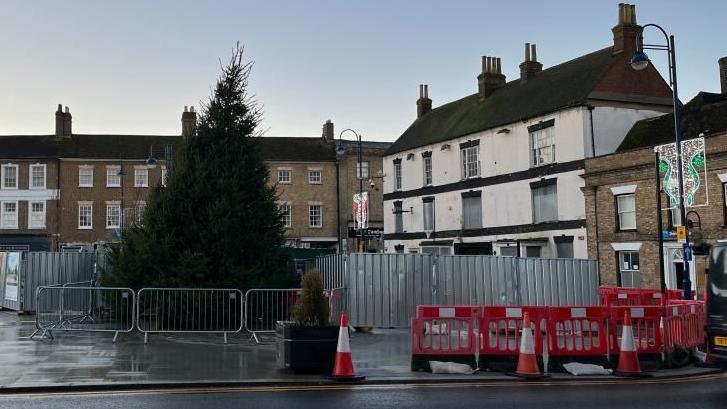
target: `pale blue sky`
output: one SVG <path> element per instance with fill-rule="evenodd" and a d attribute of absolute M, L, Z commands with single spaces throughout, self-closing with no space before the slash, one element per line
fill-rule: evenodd
<path fill-rule="evenodd" d="M 350 126 L 372 140 L 395 140 L 414 118 L 419 83 L 429 83 L 434 107 L 475 92 L 481 54 L 499 56 L 508 79 L 516 79 L 525 41 L 537 43 L 539 60 L 547 67 L 612 44 L 611 30 L 617 21 L 617 1 L 596 0 L 562 1 L 241 1 L 1 1 L 0 19 L 0 134 L 53 133 L 53 110 L 59 102 L 71 107 L 75 133 L 180 133 L 180 115 L 184 105 L 196 105 L 208 96 L 219 70 L 218 58 L 227 59 L 232 46 L 238 40 L 246 46 L 247 56 L 255 61 L 250 87 L 264 106 L 267 136 L 316 136 L 326 118 L 334 120 L 337 131 Z M 676 36 L 681 97 L 686 101 L 701 90 L 719 92 L 717 58 L 727 55 L 725 28 L 727 1 L 637 0 L 637 21 L 658 23 Z M 666 53 L 651 52 L 662 73 L 666 67 Z M 655 31 L 647 31 L 647 41 L 662 41 Z"/>

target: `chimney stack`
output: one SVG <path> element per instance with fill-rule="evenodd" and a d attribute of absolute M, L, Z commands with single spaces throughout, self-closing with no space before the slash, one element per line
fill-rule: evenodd
<path fill-rule="evenodd" d="M 614 54 L 624 52 L 630 57 L 634 54 L 637 48 L 636 45 L 640 38 L 643 28 L 637 24 L 635 6 L 631 4 L 619 3 L 619 13 L 618 24 L 612 29 L 614 41 L 614 45 L 613 50 Z"/>
<path fill-rule="evenodd" d="M 720 76 L 721 92 L 727 96 L 727 56 L 718 59 Z"/>
<path fill-rule="evenodd" d="M 537 53 L 535 44 L 525 43 L 525 58 L 524 62 L 519 65 L 520 69 L 520 75 L 521 83 L 526 83 L 529 79 L 533 78 L 536 74 L 542 71 L 542 64 L 537 61 Z"/>
<path fill-rule="evenodd" d="M 333 122 L 329 119 L 323 124 L 322 133 L 322 138 L 323 138 L 325 142 L 332 142 L 334 139 L 334 126 Z"/>
<path fill-rule="evenodd" d="M 181 118 L 182 126 L 182 136 L 184 140 L 186 140 L 191 137 L 195 135 L 196 131 L 197 116 L 193 105 L 189 107 L 184 106 L 184 111 Z"/>
<path fill-rule="evenodd" d="M 65 108 L 65 112 L 64 112 L 62 104 L 58 104 L 57 110 L 55 113 L 55 136 L 59 138 L 66 137 L 70 137 L 72 134 L 72 116 L 67 105 Z"/>
<path fill-rule="evenodd" d="M 505 85 L 506 81 L 506 77 L 501 73 L 501 59 L 498 57 L 482 56 L 482 72 L 477 76 L 479 97 L 482 102 L 484 100 L 489 96 L 497 89 Z"/>
<path fill-rule="evenodd" d="M 428 96 L 428 84 L 420 84 L 419 89 L 420 93 L 419 98 L 416 102 L 417 108 L 417 119 L 429 112 L 432 108 L 432 100 Z"/>

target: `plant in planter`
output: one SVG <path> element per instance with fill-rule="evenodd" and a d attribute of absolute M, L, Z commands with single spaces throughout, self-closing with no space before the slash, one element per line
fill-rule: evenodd
<path fill-rule="evenodd" d="M 276 325 L 276 339 L 279 366 L 301 373 L 316 373 L 325 374 L 330 372 L 335 359 L 339 326 L 329 326 L 329 305 L 328 300 L 324 293 L 320 272 L 316 268 L 308 271 L 303 275 L 301 293 L 292 313 L 292 321 L 279 321 Z"/>

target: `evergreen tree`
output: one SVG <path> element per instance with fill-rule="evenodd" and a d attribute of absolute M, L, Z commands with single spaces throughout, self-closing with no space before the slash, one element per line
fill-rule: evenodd
<path fill-rule="evenodd" d="M 247 90 L 252 63 L 243 61 L 243 49 L 238 46 L 233 51 L 232 57 L 222 71 L 210 100 L 203 107 L 197 128 L 197 134 L 189 139 L 169 171 L 166 187 L 160 187 L 152 191 L 142 225 L 125 230 L 121 246 L 112 252 L 113 273 L 105 274 L 105 283 L 136 288 L 147 286 L 174 287 L 228 287 L 245 289 L 254 287 L 285 286 L 291 283 L 292 277 L 286 273 L 287 262 L 281 217 L 276 202 L 275 189 L 268 181 L 268 173 L 257 142 L 261 111 Z"/>

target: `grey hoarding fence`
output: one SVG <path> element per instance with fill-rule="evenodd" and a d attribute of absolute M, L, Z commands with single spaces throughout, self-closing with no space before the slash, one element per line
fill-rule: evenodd
<path fill-rule="evenodd" d="M 39 287 L 36 292 L 36 331 L 31 335 L 31 339 L 40 333 L 41 339 L 46 337 L 53 339 L 52 332 L 57 331 L 77 331 L 114 333 L 114 343 L 119 333 L 134 331 L 135 292 L 128 288 L 117 288 L 84 286 L 80 283 L 71 283 L 67 285 L 43 286 Z"/>
<path fill-rule="evenodd" d="M 494 256 L 440 256 L 425 254 L 383 254 L 353 253 L 349 255 L 326 256 L 316 263 L 322 272 L 326 288 L 342 287 L 346 289 L 345 309 L 349 312 L 350 325 L 364 327 L 408 327 L 417 305 L 426 304 L 449 305 L 539 305 L 546 306 L 585 305 L 597 305 L 599 279 L 596 260 L 521 258 Z"/>
<path fill-rule="evenodd" d="M 148 333 L 214 333 L 223 334 L 225 343 L 227 343 L 227 333 L 239 333 L 243 328 L 243 296 L 242 291 L 235 289 L 154 288 L 144 288 L 139 291 L 138 296 L 136 314 L 136 325 L 138 330 L 144 333 L 144 343 L 148 342 Z"/>
<path fill-rule="evenodd" d="M 76 282 L 90 281 L 96 279 L 94 270 L 95 256 L 93 252 L 27 252 L 21 271 L 21 302 L 18 309 L 25 311 L 36 311 L 36 291 L 39 287 Z"/>

